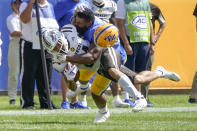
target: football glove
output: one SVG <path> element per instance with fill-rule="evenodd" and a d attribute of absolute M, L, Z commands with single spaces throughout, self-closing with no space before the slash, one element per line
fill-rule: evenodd
<path fill-rule="evenodd" d="M 65 67 L 64 72 L 65 77 L 66 75 L 67 80 L 71 81 L 72 79 L 73 81 L 78 71 L 78 67 L 77 66 L 72 64 L 69 62 L 68 62 Z"/>

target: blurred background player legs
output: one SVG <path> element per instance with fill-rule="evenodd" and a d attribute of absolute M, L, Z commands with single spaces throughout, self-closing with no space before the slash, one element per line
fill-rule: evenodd
<path fill-rule="evenodd" d="M 61 81 L 62 96 L 62 100 L 61 107 L 63 109 L 70 109 L 70 108 L 74 109 L 78 108 L 85 109 L 89 109 L 88 105 L 87 107 L 87 103 L 86 101 L 86 105 L 85 105 L 79 101 L 78 100 L 78 96 L 77 96 L 73 98 L 71 98 L 71 100 L 70 104 L 66 95 L 69 89 L 68 86 L 68 82 L 65 80 L 63 75 L 62 74 Z"/>
<path fill-rule="evenodd" d="M 190 97 L 188 101 L 190 103 L 197 103 L 197 70 L 193 79 L 192 88 L 190 95 Z M 195 16 L 196 20 L 196 33 L 197 31 L 197 4 L 196 4 L 193 14 Z"/>
<path fill-rule="evenodd" d="M 8 64 L 9 68 L 8 79 L 8 91 L 9 103 L 13 105 L 15 104 L 17 96 L 18 77 L 19 73 L 20 65 L 19 58 L 19 44 L 21 33 L 21 25 L 19 17 L 19 8 L 21 1 L 22 0 L 12 0 L 11 4 L 12 10 L 13 12 L 7 18 L 7 25 L 8 29 L 10 32 L 9 38 L 10 38 L 9 48 L 8 55 Z"/>
<path fill-rule="evenodd" d="M 159 7 L 152 3 L 150 3 L 151 10 L 152 16 L 152 17 L 151 21 L 153 26 L 153 34 L 152 39 L 153 39 L 152 41 L 155 46 L 158 41 L 165 28 L 165 18 L 164 18 L 162 13 Z M 152 104 L 151 103 L 148 98 L 148 93 L 150 85 L 150 83 L 145 83 L 147 84 L 142 84 L 142 86 L 141 91 L 144 96 L 147 100 L 148 104 L 147 105 L 148 107 L 152 107 L 154 105 Z M 154 59 L 154 51 L 152 54 L 150 51 L 150 55 L 148 61 L 147 70 L 152 70 L 152 66 Z M 159 25 L 158 31 L 155 34 L 155 22 L 158 21 Z"/>
<path fill-rule="evenodd" d="M 190 103 L 197 103 L 197 72 L 196 72 L 193 80 L 192 87 L 189 100 L 187 101 Z"/>
<path fill-rule="evenodd" d="M 69 102 L 66 96 L 66 93 L 68 89 L 68 86 L 66 82 L 65 81 L 63 76 L 61 76 L 61 83 L 62 95 L 62 99 L 61 108 L 64 109 L 69 109 L 70 107 Z"/>

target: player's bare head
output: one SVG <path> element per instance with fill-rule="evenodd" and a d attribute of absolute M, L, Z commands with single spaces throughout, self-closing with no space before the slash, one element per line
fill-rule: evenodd
<path fill-rule="evenodd" d="M 77 12 L 76 15 L 74 25 L 76 26 L 78 33 L 82 33 L 81 34 L 85 33 L 85 32 L 88 28 L 89 27 L 91 26 L 94 20 L 95 19 L 94 14 L 90 9 L 86 8 L 83 9 L 85 10 Z"/>
<path fill-rule="evenodd" d="M 54 55 L 61 54 L 66 54 L 68 53 L 69 45 L 69 44 L 67 40 L 61 32 L 55 29 L 48 29 L 44 28 L 43 30 L 42 28 L 42 32 L 43 44 L 44 48 L 50 53 Z"/>
<path fill-rule="evenodd" d="M 17 14 L 18 14 L 19 10 L 20 3 L 23 1 L 20 0 L 12 0 L 11 3 L 12 10 Z"/>
<path fill-rule="evenodd" d="M 79 2 L 81 0 L 74 0 L 75 2 Z"/>

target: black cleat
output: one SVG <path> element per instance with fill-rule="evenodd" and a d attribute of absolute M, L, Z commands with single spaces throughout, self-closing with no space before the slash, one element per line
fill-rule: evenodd
<path fill-rule="evenodd" d="M 189 98 L 188 103 L 197 103 L 197 99 L 191 98 Z"/>

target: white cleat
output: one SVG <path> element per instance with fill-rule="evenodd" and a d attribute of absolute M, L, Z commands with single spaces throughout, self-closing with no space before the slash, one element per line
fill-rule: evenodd
<path fill-rule="evenodd" d="M 135 105 L 132 110 L 132 111 L 136 112 L 141 111 L 147 106 L 147 102 L 145 98 L 143 97 L 139 98 L 135 100 Z"/>
<path fill-rule="evenodd" d="M 112 104 L 114 108 L 126 108 L 130 107 L 130 104 L 128 103 L 123 102 L 121 99 L 116 100 L 118 99 L 113 99 Z"/>
<path fill-rule="evenodd" d="M 180 81 L 180 76 L 174 72 L 170 72 L 166 70 L 166 69 L 161 66 L 157 66 L 155 70 L 158 71 L 162 72 L 161 78 L 170 79 L 168 80 L 176 81 Z"/>
<path fill-rule="evenodd" d="M 100 111 L 98 111 L 98 113 L 96 117 L 95 118 L 94 123 L 102 123 L 106 121 L 109 117 L 110 116 L 109 109 L 108 111 L 104 113 L 100 113 Z"/>

